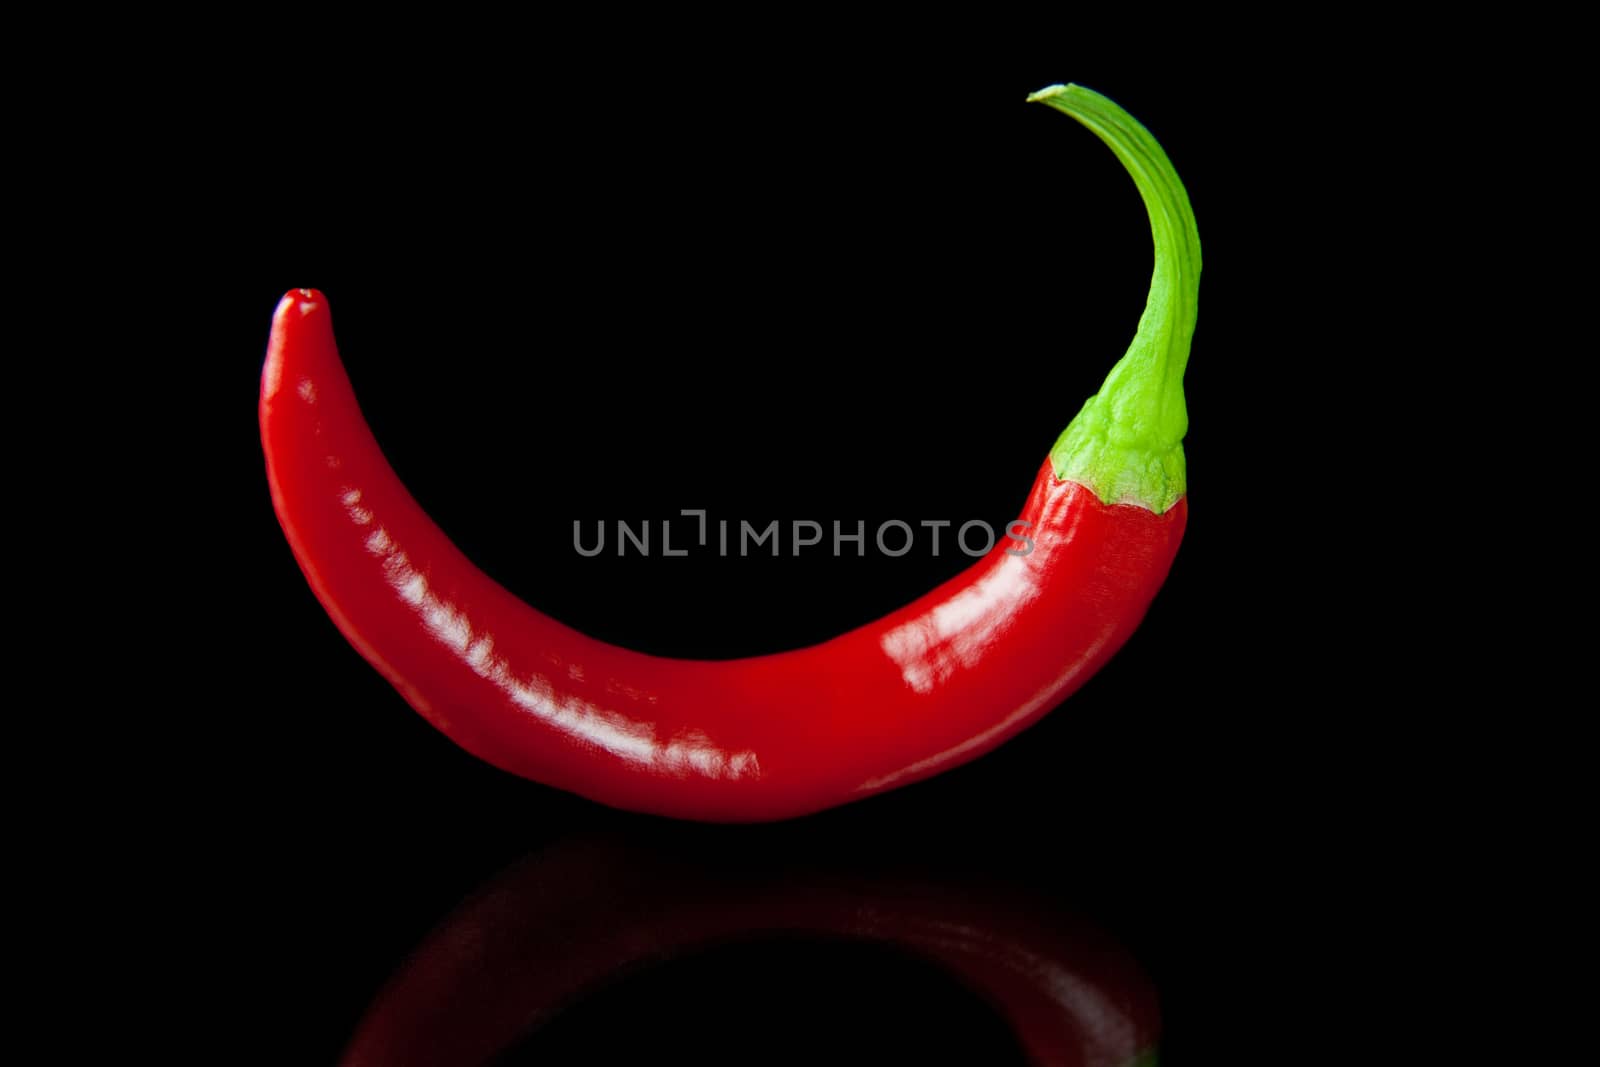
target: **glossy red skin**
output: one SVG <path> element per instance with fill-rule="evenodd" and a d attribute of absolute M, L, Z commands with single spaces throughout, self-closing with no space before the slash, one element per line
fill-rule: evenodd
<path fill-rule="evenodd" d="M 917 781 L 977 757 L 1029 726 L 1090 677 L 1130 636 L 1168 572 L 1184 530 L 1186 500 L 1160 515 L 1135 505 L 1106 506 L 1082 485 L 1057 481 L 1047 460 L 1019 517 L 1032 523 L 1033 550 L 1025 556 L 1007 554 L 1018 543 L 1004 539 L 962 574 L 881 620 L 802 650 L 728 661 L 657 658 L 590 639 L 533 609 L 482 573 L 455 547 L 404 488 L 369 431 L 336 350 L 327 302 L 316 290 L 295 290 L 279 304 L 263 373 L 260 418 L 269 481 L 278 518 L 313 591 L 343 634 L 426 719 L 468 751 L 507 771 L 620 808 L 705 821 L 763 821 L 803 815 Z"/>
<path fill-rule="evenodd" d="M 569 1005 L 631 970 L 715 946 L 774 935 L 819 936 L 890 945 L 941 966 L 994 1006 L 1007 1021 L 1029 1062 L 1045 1067 L 1128 1067 L 1158 1044 L 1160 1021 L 1156 991 L 1134 960 L 1102 931 L 1061 911 L 1059 903 L 1002 886 L 783 868 L 708 870 L 677 856 L 627 849 L 608 842 L 570 842 L 508 870 L 470 898 L 425 939 L 370 1005 L 340 1061 L 343 1067 L 484 1064 Z M 720 1039 L 719 1021 L 713 1008 L 701 1019 L 686 1019 L 677 1036 L 684 1044 Z"/>

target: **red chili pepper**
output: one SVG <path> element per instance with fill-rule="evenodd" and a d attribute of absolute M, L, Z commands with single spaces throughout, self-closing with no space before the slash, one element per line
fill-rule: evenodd
<path fill-rule="evenodd" d="M 729 661 L 689 661 L 648 656 L 593 640 L 534 610 L 478 570 L 425 514 L 387 463 L 365 422 L 337 353 L 327 301 L 314 290 L 291 291 L 278 307 L 263 375 L 260 414 L 268 477 L 277 514 L 312 589 L 344 635 L 422 715 L 467 750 L 502 769 L 618 807 L 703 820 L 752 821 L 801 815 L 917 781 L 983 754 L 1035 721 L 1096 671 L 1130 636 L 1169 570 L 1185 525 L 1182 374 L 1193 328 L 1200 265 L 1198 239 L 1185 193 L 1159 144 L 1115 103 L 1081 88 L 1056 86 L 1033 95 L 1087 125 L 1120 157 L 1145 199 L 1156 243 L 1151 294 L 1134 342 L 1043 463 L 1020 518 L 1032 524 L 1033 551 L 1021 557 L 998 545 L 963 574 L 877 622 L 803 650 Z"/>
<path fill-rule="evenodd" d="M 628 971 L 747 939 L 795 934 L 891 946 L 942 967 L 999 1010 L 1029 1062 L 1045 1067 L 1154 1067 L 1160 1024 L 1157 997 L 1149 979 L 1122 947 L 1090 923 L 1062 913 L 1058 903 L 1000 885 L 882 876 L 741 862 L 735 877 L 656 850 L 642 851 L 599 841 L 566 843 L 505 871 L 463 903 L 417 947 L 371 1003 L 339 1062 L 346 1067 L 489 1063 L 556 1014 Z M 708 1008 L 697 1036 L 721 1035 L 716 1011 Z"/>

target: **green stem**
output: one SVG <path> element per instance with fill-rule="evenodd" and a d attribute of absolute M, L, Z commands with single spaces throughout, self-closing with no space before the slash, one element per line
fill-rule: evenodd
<path fill-rule="evenodd" d="M 1107 504 L 1135 503 L 1158 513 L 1166 512 L 1186 491 L 1186 469 L 1181 442 L 1188 427 L 1182 380 L 1196 319 L 1201 259 L 1199 238 L 1188 197 L 1165 152 L 1144 127 L 1109 99 L 1076 85 L 1056 85 L 1032 94 L 1028 99 L 1048 105 L 1076 119 L 1109 146 L 1134 179 L 1148 212 L 1154 243 L 1154 267 L 1146 306 L 1129 349 L 1054 445 L 1050 457 L 1057 479 L 1083 483 Z"/>

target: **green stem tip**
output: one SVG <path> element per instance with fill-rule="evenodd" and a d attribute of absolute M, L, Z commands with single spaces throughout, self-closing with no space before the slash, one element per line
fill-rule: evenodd
<path fill-rule="evenodd" d="M 1199 237 L 1188 197 L 1166 154 L 1150 133 L 1124 110 L 1105 97 L 1076 85 L 1055 85 L 1031 94 L 1028 101 L 1044 103 L 1070 116 L 1096 134 L 1117 156 L 1134 180 L 1148 212 L 1154 243 L 1154 267 L 1146 306 L 1128 350 L 1053 446 L 1050 457 L 1057 480 L 1073 480 L 1091 489 L 1103 502 L 1136 504 L 1161 514 L 1173 506 L 1186 490 L 1185 461 L 1181 443 L 1188 427 L 1182 381 L 1196 319 L 1201 260 Z"/>

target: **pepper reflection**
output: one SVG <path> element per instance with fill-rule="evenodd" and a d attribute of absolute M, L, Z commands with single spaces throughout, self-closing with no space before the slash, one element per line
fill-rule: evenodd
<path fill-rule="evenodd" d="M 1153 1065 L 1158 1019 L 1154 990 L 1133 959 L 1103 932 L 1060 911 L 1059 904 L 1012 887 L 956 875 L 831 869 L 794 860 L 702 855 L 697 848 L 598 838 L 563 842 L 522 860 L 477 891 L 432 931 L 371 1003 L 341 1061 L 347 1067 L 491 1064 L 569 1007 L 644 968 L 743 943 L 848 944 L 875 946 L 936 966 L 991 1006 L 1012 1034 L 1022 1062 L 1059 1067 L 1147 1067 Z M 667 1036 L 688 1047 L 727 1039 L 726 1003 L 702 1003 Z M 771 1049 L 726 1049 L 728 1062 L 768 1063 L 783 1050 L 781 1033 Z M 839 1037 L 841 1057 L 849 1063 L 849 1036 Z M 826 1028 L 830 1019 L 807 1018 L 806 1027 Z"/>

